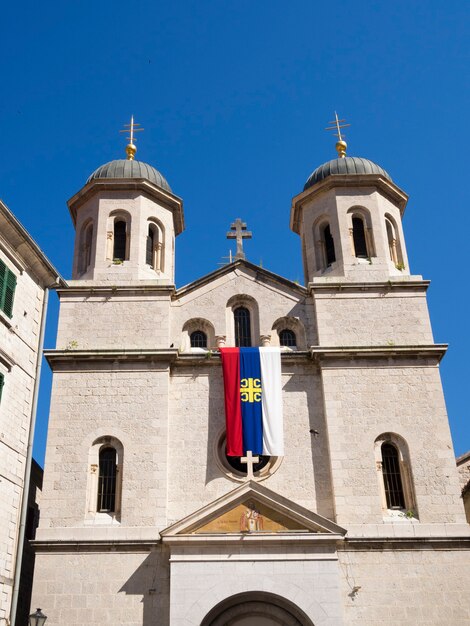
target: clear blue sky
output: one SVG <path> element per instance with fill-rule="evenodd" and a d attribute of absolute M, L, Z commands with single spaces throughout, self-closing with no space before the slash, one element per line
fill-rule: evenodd
<path fill-rule="evenodd" d="M 224 238 L 231 220 L 240 215 L 255 235 L 246 246 L 248 259 L 290 279 L 303 279 L 299 238 L 289 231 L 290 201 L 316 166 L 335 156 L 333 138 L 323 130 L 335 109 L 352 124 L 347 137 L 350 155 L 363 156 L 378 162 L 410 196 L 404 224 L 412 272 L 432 280 L 429 303 L 436 341 L 451 344 L 441 368 L 456 454 L 470 449 L 469 411 L 467 406 L 469 337 L 467 284 L 470 225 L 468 203 L 468 72 L 469 4 L 429 1 L 359 2 L 264 1 L 150 2 L 97 1 L 39 2 L 5 3 L 0 26 L 1 84 L 0 112 L 2 157 L 0 196 L 28 229 L 65 278 L 70 277 L 74 232 L 65 201 L 83 186 L 89 174 L 102 163 L 124 156 L 124 139 L 118 132 L 132 112 L 145 128 L 138 141 L 138 158 L 156 166 L 167 178 L 174 192 L 184 199 L 187 229 L 177 240 L 177 285 L 181 285 L 215 269 L 232 244 Z M 42 387 L 35 457 L 43 462 L 51 375 L 45 373 Z M 52 295 L 46 346 L 54 347 L 58 303 Z"/>

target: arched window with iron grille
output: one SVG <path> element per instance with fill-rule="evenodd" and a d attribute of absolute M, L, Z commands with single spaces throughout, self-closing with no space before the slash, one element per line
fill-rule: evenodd
<path fill-rule="evenodd" d="M 190 344 L 192 348 L 207 348 L 207 335 L 203 331 L 197 330 L 192 332 L 190 336 Z"/>
<path fill-rule="evenodd" d="M 115 512 L 116 498 L 117 459 L 116 450 L 111 447 L 103 447 L 99 453 L 99 472 L 98 483 L 97 506 L 97 512 Z"/>
<path fill-rule="evenodd" d="M 400 465 L 399 453 L 396 447 L 391 442 L 386 442 L 381 445 L 382 463 L 382 469 L 385 493 L 388 509 L 405 509 L 405 500 Z"/>
<path fill-rule="evenodd" d="M 235 345 L 238 347 L 251 347 L 251 324 L 250 311 L 246 307 L 240 306 L 234 310 L 235 340 Z"/>
<path fill-rule="evenodd" d="M 279 338 L 280 346 L 285 347 L 296 347 L 297 344 L 295 332 L 289 329 L 284 329 L 279 332 Z"/>

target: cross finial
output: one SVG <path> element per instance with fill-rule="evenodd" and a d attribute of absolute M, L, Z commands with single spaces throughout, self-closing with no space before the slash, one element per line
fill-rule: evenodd
<path fill-rule="evenodd" d="M 134 159 L 137 148 L 134 143 L 135 140 L 134 133 L 139 132 L 145 130 L 142 128 L 137 128 L 140 127 L 140 123 L 135 123 L 133 115 L 132 114 L 130 124 L 125 124 L 124 129 L 119 132 L 124 133 L 129 133 L 128 139 L 129 143 L 126 147 L 127 160 L 132 160 Z"/>
<path fill-rule="evenodd" d="M 247 231 L 247 224 L 238 217 L 231 225 L 231 231 L 227 231 L 227 239 L 236 239 L 237 245 L 237 251 L 235 256 L 235 260 L 240 259 L 245 259 L 245 255 L 243 249 L 243 239 L 251 239 L 252 235 L 251 231 Z"/>
<path fill-rule="evenodd" d="M 254 465 L 259 463 L 259 456 L 254 456 L 251 450 L 246 451 L 246 456 L 240 458 L 240 462 L 247 465 L 247 480 L 254 480 Z"/>
<path fill-rule="evenodd" d="M 329 122 L 330 126 L 325 129 L 329 131 L 332 130 L 336 130 L 335 134 L 338 138 L 336 145 L 336 149 L 340 158 L 344 158 L 346 155 L 347 144 L 344 140 L 344 134 L 343 136 L 340 129 L 351 126 L 349 123 L 344 123 L 347 121 L 344 119 L 339 119 L 336 110 L 335 112 L 335 120 Z"/>

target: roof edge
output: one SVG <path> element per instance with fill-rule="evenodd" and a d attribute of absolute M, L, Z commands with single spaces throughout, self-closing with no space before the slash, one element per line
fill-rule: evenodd
<path fill-rule="evenodd" d="M 45 288 L 67 287 L 67 283 L 26 229 L 10 210 L 4 202 L 0 199 L 0 217 L 7 221 L 21 241 L 21 243 L 25 243 L 33 258 L 29 264 L 31 270 L 34 270 L 34 264 L 33 260 L 40 263 L 42 267 L 44 284 Z M 25 253 L 16 251 L 23 258 Z M 51 282 L 46 282 L 47 278 Z"/>

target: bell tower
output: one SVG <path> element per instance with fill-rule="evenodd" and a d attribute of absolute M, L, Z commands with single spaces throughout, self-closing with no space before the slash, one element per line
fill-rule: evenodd
<path fill-rule="evenodd" d="M 182 200 L 173 194 L 165 178 L 152 166 L 136 160 L 135 132 L 142 130 L 132 119 L 124 132 L 129 132 L 129 142 L 126 148 L 127 159 L 118 159 L 105 164 L 93 172 L 82 189 L 69 200 L 68 204 L 76 232 L 72 275 L 74 280 L 112 283 L 117 284 L 137 280 L 153 281 L 158 280 L 160 284 L 174 284 L 174 238 L 185 229 Z"/>
<path fill-rule="evenodd" d="M 339 156 L 315 169 L 305 184 L 303 192 L 293 198 L 291 214 L 291 229 L 300 235 L 306 284 L 317 278 L 324 277 L 342 279 L 348 281 L 384 281 L 410 275 L 402 226 L 402 220 L 408 197 L 393 181 L 385 170 L 368 159 L 346 156 L 347 145 L 340 129 L 348 125 L 335 114 L 336 119 L 332 123 L 338 137 L 336 147 Z"/>

